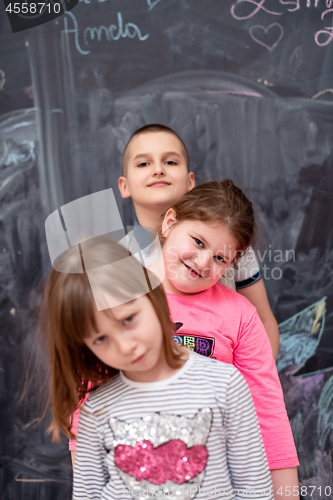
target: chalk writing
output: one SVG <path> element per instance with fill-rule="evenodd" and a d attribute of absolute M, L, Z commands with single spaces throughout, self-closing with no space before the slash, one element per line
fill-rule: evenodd
<path fill-rule="evenodd" d="M 250 19 L 262 11 L 269 15 L 279 16 L 284 13 L 271 10 L 267 7 L 266 0 L 236 0 L 230 8 L 230 12 L 234 19 L 241 21 Z M 284 35 L 283 27 L 278 23 L 272 23 L 267 27 L 260 25 L 254 25 L 249 28 L 249 33 L 253 41 L 265 47 L 270 51 L 273 51 L 282 39 Z M 325 5 L 326 10 L 320 14 L 322 22 L 328 14 L 333 13 L 333 0 L 306 0 L 306 4 L 298 0 L 279 0 L 280 6 L 286 6 L 288 12 L 295 12 L 304 7 L 309 8 L 316 8 Z M 332 26 L 326 26 L 322 29 L 316 32 L 314 36 L 314 40 L 317 45 L 321 47 L 327 46 L 333 39 L 333 17 L 332 19 Z M 296 68 L 298 63 L 293 67 Z"/>
<path fill-rule="evenodd" d="M 279 325 L 280 333 L 280 346 L 279 355 L 277 361 L 277 368 L 279 372 L 292 365 L 296 365 L 293 370 L 293 374 L 304 365 L 310 357 L 314 355 L 319 344 L 324 330 L 326 313 L 326 296 L 319 301 L 304 309 Z"/>
<path fill-rule="evenodd" d="M 147 1 L 148 9 L 149 11 L 153 9 L 161 0 L 145 0 Z"/>
<path fill-rule="evenodd" d="M 278 23 L 274 23 L 265 28 L 264 26 L 256 25 L 252 26 L 249 31 L 251 38 L 262 46 L 266 47 L 269 51 L 273 51 L 278 44 L 284 36 L 284 31 L 282 26 Z M 273 33 L 273 42 L 272 39 L 270 44 L 268 39 L 271 39 L 269 32 Z M 266 41 L 263 40 L 263 34 L 264 36 Z"/>
<path fill-rule="evenodd" d="M 330 441 L 332 434 L 333 427 L 332 422 L 333 398 L 333 375 L 327 381 L 322 390 L 318 403 L 318 420 L 317 424 L 318 442 L 320 449 L 324 451 L 324 450 L 329 449 Z M 328 492 L 331 496 L 331 488 L 326 486 L 325 489 L 325 497 Z"/>
<path fill-rule="evenodd" d="M 329 8 L 333 5 L 333 0 L 307 0 L 306 3 L 306 7 L 309 8 L 314 7 L 318 7 L 320 3 L 325 3 L 326 7 Z M 284 5 L 293 5 L 294 7 L 295 8 L 286 9 L 290 12 L 293 12 L 300 9 L 301 7 L 300 0 L 279 0 L 280 3 Z"/>
<path fill-rule="evenodd" d="M 96 27 L 86 27 L 83 32 L 83 40 L 85 45 L 89 45 L 90 42 L 96 39 L 99 43 L 103 39 L 109 42 L 118 40 L 121 38 L 133 38 L 137 37 L 139 41 L 145 41 L 150 35 L 148 34 L 142 35 L 140 29 L 136 24 L 129 22 L 124 25 L 122 14 L 118 11 L 117 18 L 117 25 L 112 24 L 108 27 L 104 26 Z M 62 33 L 74 35 L 74 40 L 75 46 L 78 52 L 83 55 L 87 55 L 92 51 L 83 49 L 80 44 L 78 23 L 74 14 L 68 11 L 64 16 L 64 29 Z M 71 19 L 73 23 L 73 28 L 69 28 L 68 19 Z"/>
<path fill-rule="evenodd" d="M 332 93 L 333 95 L 333 89 L 328 88 L 328 89 L 323 90 L 314 95 L 311 99 L 316 99 L 322 95 L 326 93 Z"/>
<path fill-rule="evenodd" d="M 279 0 L 281 4 L 286 5 L 290 5 L 295 7 L 293 8 L 288 8 L 286 9 L 290 12 L 294 12 L 300 9 L 300 0 Z"/>
<path fill-rule="evenodd" d="M 5 72 L 2 70 L 0 70 L 0 90 L 3 90 L 6 80 L 5 76 Z"/>
<path fill-rule="evenodd" d="M 315 41 L 318 46 L 325 46 L 329 44 L 332 41 L 333 37 L 333 17 L 332 20 L 332 26 L 330 27 L 326 27 L 322 30 L 319 30 L 319 31 L 315 33 Z M 321 14 L 321 19 L 324 20 L 324 18 L 327 14 L 332 13 L 333 13 L 333 9 L 329 8 Z"/>
<path fill-rule="evenodd" d="M 146 3 L 148 8 L 148 11 L 151 11 L 156 5 L 162 1 L 163 0 L 145 0 Z M 91 4 L 92 2 L 92 0 L 79 0 L 79 3 L 87 4 Z M 97 3 L 103 3 L 107 1 L 108 0 L 97 0 Z"/>
<path fill-rule="evenodd" d="M 270 10 L 267 9 L 264 5 L 266 1 L 267 0 L 238 0 L 232 5 L 231 9 L 231 13 L 234 18 L 238 20 L 245 20 L 250 18 L 257 14 L 261 9 L 267 13 L 275 15 L 282 15 L 282 13 L 280 12 L 274 12 Z M 236 10 L 240 10 L 238 8 L 238 6 L 242 4 L 249 5 L 249 4 L 254 6 L 252 12 L 246 14 L 241 16 L 236 14 Z"/>
<path fill-rule="evenodd" d="M 4 154 L 2 159 L 0 163 L 5 166 L 9 166 L 11 164 L 17 165 L 20 163 L 24 163 L 30 160 L 35 160 L 35 145 L 34 141 L 22 141 L 21 145 L 20 150 L 13 151 L 14 147 L 10 141 L 5 141 L 4 148 Z"/>
<path fill-rule="evenodd" d="M 294 70 L 296 70 L 301 66 L 303 59 L 303 51 L 301 47 L 299 46 L 297 46 L 292 53 L 290 57 L 289 62 L 290 66 L 294 68 Z"/>
<path fill-rule="evenodd" d="M 78 52 L 83 55 L 86 55 L 90 53 L 90 51 L 85 51 L 80 47 L 79 38 L 79 30 L 77 21 L 75 15 L 70 12 L 64 14 L 64 27 L 65 29 L 61 32 L 66 34 L 73 33 L 74 35 L 75 46 Z M 72 19 L 74 28 L 70 29 L 68 27 L 68 23 L 67 16 L 71 18 Z"/>

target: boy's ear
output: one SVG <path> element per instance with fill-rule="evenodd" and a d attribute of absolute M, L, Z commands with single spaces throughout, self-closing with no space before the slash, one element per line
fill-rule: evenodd
<path fill-rule="evenodd" d="M 166 213 L 162 225 L 162 234 L 164 238 L 167 238 L 169 234 L 170 230 L 173 225 L 177 223 L 176 213 L 174 209 L 170 208 Z"/>
<path fill-rule="evenodd" d="M 127 184 L 127 179 L 123 176 L 119 178 L 118 183 L 118 187 L 122 197 L 123 199 L 130 197 L 131 195 L 128 189 Z"/>

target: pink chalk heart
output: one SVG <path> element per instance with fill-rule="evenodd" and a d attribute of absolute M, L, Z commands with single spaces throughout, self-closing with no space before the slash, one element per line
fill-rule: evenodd
<path fill-rule="evenodd" d="M 139 442 L 133 447 L 126 445 L 118 445 L 115 450 L 115 456 L 114 460 L 117 467 L 134 478 L 138 481 L 146 480 L 156 485 L 160 485 L 170 480 L 178 484 L 182 484 L 196 476 L 203 471 L 206 465 L 208 457 L 208 453 L 206 447 L 202 445 L 196 445 L 188 449 L 183 441 L 176 439 L 161 445 L 154 449 L 152 443 L 147 440 Z"/>
<path fill-rule="evenodd" d="M 266 47 L 269 51 L 273 51 L 278 44 L 284 36 L 284 30 L 282 26 L 278 23 L 274 23 L 265 28 L 264 26 L 256 25 L 252 26 L 249 31 L 251 38 L 262 46 Z"/>

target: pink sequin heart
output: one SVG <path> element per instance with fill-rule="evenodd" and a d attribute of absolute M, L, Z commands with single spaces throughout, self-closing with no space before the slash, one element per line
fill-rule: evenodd
<path fill-rule="evenodd" d="M 206 447 L 202 445 L 196 445 L 188 449 L 183 441 L 175 439 L 161 445 L 154 449 L 152 443 L 146 440 L 137 443 L 134 448 L 127 445 L 117 445 L 115 452 L 115 465 L 124 472 L 130 475 L 139 481 L 146 480 L 156 485 L 160 485 L 170 480 L 178 484 L 182 484 L 191 479 L 203 471 L 206 465 L 208 457 L 208 453 Z"/>

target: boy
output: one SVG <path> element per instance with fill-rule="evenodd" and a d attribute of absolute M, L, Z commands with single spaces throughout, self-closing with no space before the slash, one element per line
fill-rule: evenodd
<path fill-rule="evenodd" d="M 165 126 L 153 124 L 138 129 L 132 136 L 124 149 L 123 158 L 123 175 L 119 179 L 119 190 L 123 198 L 132 197 L 137 218 L 133 233 L 144 252 L 146 265 L 152 263 L 156 258 L 153 245 L 154 237 L 141 227 L 145 226 L 157 229 L 161 214 L 167 210 L 172 203 L 194 187 L 195 183 L 194 174 L 189 169 L 189 156 L 185 144 L 173 130 Z M 238 259 L 238 269 L 229 268 L 223 281 L 225 285 L 235 289 L 244 296 L 255 306 L 267 332 L 272 348 L 274 359 L 276 360 L 279 347 L 279 329 L 270 307 L 260 269 L 253 250 L 251 248 L 245 256 Z"/>

